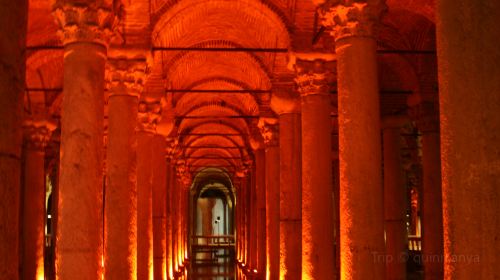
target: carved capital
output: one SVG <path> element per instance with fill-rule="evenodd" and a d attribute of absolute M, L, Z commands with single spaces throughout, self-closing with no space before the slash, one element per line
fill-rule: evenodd
<path fill-rule="evenodd" d="M 114 58 L 108 59 L 106 67 L 106 79 L 110 92 L 110 96 L 117 95 L 130 95 L 139 97 L 144 87 L 147 70 L 146 58 L 130 59 L 125 58 Z"/>
<path fill-rule="evenodd" d="M 46 121 L 42 121 L 26 120 L 23 124 L 23 129 L 26 148 L 34 150 L 43 151 L 46 147 L 50 140 L 52 133 L 56 127 L 53 123 Z"/>
<path fill-rule="evenodd" d="M 273 85 L 273 90 L 272 96 L 270 102 L 270 107 L 276 114 L 280 115 L 290 113 L 300 113 L 301 109 L 299 94 L 295 90 L 293 83 L 283 85 Z"/>
<path fill-rule="evenodd" d="M 324 95 L 329 95 L 331 85 L 334 80 L 334 73 L 333 75 L 334 66 L 333 62 L 320 59 L 316 59 L 312 61 L 308 60 L 297 59 L 295 65 L 296 76 L 294 80 L 296 84 L 298 92 L 303 96 L 319 94 Z"/>
<path fill-rule="evenodd" d="M 152 101 L 140 100 L 138 108 L 138 130 L 143 131 L 155 133 L 158 122 L 160 121 L 162 110 L 161 101 Z"/>
<path fill-rule="evenodd" d="M 322 25 L 326 27 L 335 40 L 353 36 L 362 37 L 375 37 L 375 27 L 383 13 L 387 8 L 383 0 L 359 0 L 355 1 L 351 0 L 328 0 L 320 6 L 318 10 L 321 20 Z"/>
<path fill-rule="evenodd" d="M 118 19 L 114 12 L 113 4 L 108 1 L 97 1 L 90 3 L 58 0 L 53 7 L 53 14 L 59 29 L 58 34 L 64 45 L 76 42 L 88 42 L 101 44 L 107 47 L 115 32 L 115 30 Z"/>
<path fill-rule="evenodd" d="M 260 132 L 264 140 L 264 144 L 268 147 L 275 147 L 279 145 L 279 125 L 277 119 L 273 118 L 261 118 L 259 121 L 258 126 L 260 130 Z"/>
<path fill-rule="evenodd" d="M 409 98 L 408 103 L 409 107 L 408 114 L 416 123 L 418 130 L 424 133 L 435 132 L 439 132 L 439 105 L 437 100 L 431 96 L 414 95 Z"/>

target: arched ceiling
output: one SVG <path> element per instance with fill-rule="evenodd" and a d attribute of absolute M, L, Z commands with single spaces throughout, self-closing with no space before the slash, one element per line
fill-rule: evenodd
<path fill-rule="evenodd" d="M 253 157 L 251 144 L 260 137 L 255 135 L 259 116 L 271 114 L 268 102 L 276 81 L 292 82 L 293 74 L 287 69 L 288 51 L 296 51 L 297 46 L 306 51 L 328 50 L 326 39 L 313 43 L 318 28 L 315 24 L 314 6 L 310 0 L 135 0 L 123 2 L 123 20 L 119 27 L 123 44 L 151 47 L 153 58 L 145 88 L 144 98 L 162 98 L 169 101 L 169 107 L 164 112 L 164 119 L 172 119 L 174 125 L 170 137 L 176 138 L 178 156 L 187 166 L 193 178 L 215 178 L 222 182 L 248 167 Z M 27 45 L 36 47 L 29 50 L 27 54 L 26 82 L 29 93 L 26 103 L 39 104 L 55 117 L 59 117 L 63 79 L 63 51 L 43 46 L 61 46 L 57 34 L 57 27 L 51 14 L 51 0 L 30 0 Z M 434 0 L 387 0 L 389 11 L 384 17 L 378 38 L 380 50 L 431 50 L 435 49 L 434 22 Z M 388 114 L 405 111 L 407 93 L 421 90 L 425 85 L 433 83 L 429 75 L 422 77 L 422 70 L 433 64 L 434 55 L 419 55 L 396 52 L 379 56 L 379 64 L 382 114 Z M 261 49 L 274 49 L 278 51 L 257 51 Z"/>

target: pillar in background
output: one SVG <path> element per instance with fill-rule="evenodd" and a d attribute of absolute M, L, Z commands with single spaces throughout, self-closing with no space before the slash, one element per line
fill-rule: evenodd
<path fill-rule="evenodd" d="M 499 115 L 500 101 L 500 65 L 500 51 L 498 47 L 500 10 L 500 1 L 488 0 L 479 3 L 472 0 L 438 0 L 437 5 L 437 33 L 440 115 L 443 204 L 444 232 L 444 279 L 454 279 L 458 280 L 483 278 L 496 279 L 500 278 L 500 270 L 498 266 L 500 259 L 500 167 L 500 146 L 497 141 L 500 137 L 500 119 Z"/>
<path fill-rule="evenodd" d="M 292 87 L 286 87 L 275 92 L 272 97 L 271 102 L 271 106 L 273 110 L 279 117 L 279 137 L 273 139 L 279 147 L 279 181 L 279 223 L 280 279 L 301 279 L 301 238 L 301 182 L 301 126 L 300 99 Z"/>
<path fill-rule="evenodd" d="M 23 256 L 22 263 L 23 267 L 22 272 L 22 279 L 31 279 L 40 280 L 45 278 L 44 270 L 45 228 L 45 196 L 46 192 L 45 187 L 45 149 L 50 139 L 52 132 L 55 128 L 55 125 L 45 120 L 28 120 L 23 124 L 25 137 L 24 162 L 24 179 L 23 202 L 22 234 L 23 238 L 22 242 Z"/>
<path fill-rule="evenodd" d="M 19 217 L 21 181 L 21 152 L 22 142 L 23 98 L 25 82 L 25 50 L 28 13 L 28 0 L 16 1 L 0 0 L 1 11 L 0 24 L 0 65 L 4 65 L 0 69 L 0 105 L 2 109 L 0 114 L 0 219 L 5 226 L 0 227 L 0 274 L 7 279 L 19 280 L 19 240 L 20 236 L 19 227 L 20 215 Z"/>
<path fill-rule="evenodd" d="M 170 137 L 167 140 L 166 154 L 167 168 L 167 174 L 166 201 L 166 240 L 166 248 L 167 270 L 167 276 L 169 280 L 174 278 L 174 267 L 173 253 L 172 234 L 173 216 L 172 201 L 172 197 L 173 183 L 175 179 L 175 172 L 172 155 L 175 148 L 174 143 Z"/>
<path fill-rule="evenodd" d="M 278 129 L 277 120 L 272 118 L 264 118 L 259 121 L 259 125 L 265 146 L 265 191 L 265 196 L 266 218 L 266 246 L 264 251 L 266 255 L 265 271 L 262 274 L 264 279 L 278 279 L 279 275 L 279 263 L 280 259 L 279 250 L 280 249 L 279 222 L 280 210 L 279 205 L 279 171 L 279 155 Z"/>
<path fill-rule="evenodd" d="M 384 194 L 384 209 L 385 225 L 386 247 L 386 279 L 397 280 L 406 280 L 406 259 L 407 243 L 406 216 L 406 188 L 403 180 L 401 152 L 401 134 L 400 129 L 407 120 L 394 117 L 382 119 L 383 162 Z"/>
<path fill-rule="evenodd" d="M 136 133 L 138 102 L 139 95 L 142 91 L 146 65 L 145 58 L 129 59 L 122 57 L 108 60 L 107 78 L 109 85 L 108 115 L 107 158 L 107 181 L 105 201 L 105 269 L 105 279 L 136 279 L 137 271 L 136 257 L 137 253 L 137 148 L 137 137 Z"/>
<path fill-rule="evenodd" d="M 138 131 L 137 162 L 137 263 L 137 280 L 148 280 L 153 278 L 153 229 L 152 198 L 153 176 L 153 168 L 151 161 L 153 156 L 153 139 L 156 132 L 156 127 L 160 117 L 161 111 L 161 106 L 159 101 L 151 101 L 143 100 L 139 102 L 138 113 Z M 159 151 L 154 151 L 155 154 Z"/>
<path fill-rule="evenodd" d="M 422 222 L 422 263 L 426 279 L 443 279 L 443 237 L 442 199 L 441 176 L 439 126 L 439 110 L 436 95 L 412 95 L 408 101 L 410 108 L 410 113 L 415 120 L 418 128 L 422 135 L 422 171 L 423 175 L 422 182 L 421 212 Z"/>
<path fill-rule="evenodd" d="M 321 58 L 308 56 L 303 58 L 297 57 L 295 65 L 296 75 L 295 81 L 301 94 L 302 162 L 302 279 L 331 279 L 335 277 L 334 262 L 334 235 L 333 212 L 332 179 L 332 168 L 331 151 L 332 147 L 331 132 L 331 108 L 330 85 L 332 78 L 333 63 Z"/>
<path fill-rule="evenodd" d="M 153 176 L 152 180 L 153 186 L 153 247 L 154 261 L 153 265 L 154 271 L 154 279 L 162 280 L 166 280 L 167 272 L 167 246 L 166 242 L 167 232 L 167 224 L 166 220 L 167 216 L 166 204 L 167 190 L 167 162 L 165 158 L 166 142 L 164 135 L 156 134 L 153 139 L 153 152 L 151 160 L 151 166 L 153 170 Z"/>
<path fill-rule="evenodd" d="M 60 29 L 59 33 L 64 45 L 64 73 L 61 130 L 61 151 L 56 244 L 56 278 L 61 279 L 97 279 L 102 277 L 101 265 L 102 259 L 102 228 L 99 215 L 102 211 L 103 160 L 104 72 L 108 42 L 112 34 L 116 18 L 112 6 L 102 1 L 88 1 L 84 3 L 59 0 L 54 5 L 54 14 Z"/>
<path fill-rule="evenodd" d="M 385 7 L 383 0 L 364 1 L 328 1 L 320 7 L 320 15 L 322 23 L 334 38 L 337 58 L 339 130 L 340 185 L 341 253 L 341 279 L 385 279 L 384 212 L 381 161 L 381 148 L 379 94 L 377 67 L 376 43 L 374 27 Z"/>

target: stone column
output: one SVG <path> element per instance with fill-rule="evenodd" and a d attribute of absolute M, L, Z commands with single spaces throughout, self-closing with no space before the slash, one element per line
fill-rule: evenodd
<path fill-rule="evenodd" d="M 166 218 L 167 212 L 166 208 L 167 186 L 167 162 L 165 158 L 166 143 L 165 136 L 158 134 L 156 134 L 153 139 L 153 155 L 151 159 L 151 163 L 153 171 L 153 224 L 153 246 L 154 261 L 153 265 L 154 271 L 154 279 L 162 280 L 166 280 L 167 270 L 166 246 L 167 226 Z"/>
<path fill-rule="evenodd" d="M 279 278 L 280 264 L 280 191 L 279 163 L 280 157 L 278 142 L 278 127 L 276 119 L 270 119 L 266 118 L 259 121 L 259 127 L 261 131 L 265 146 L 265 185 L 266 223 L 266 246 L 265 250 L 266 254 L 266 275 L 265 279 L 271 280 Z"/>
<path fill-rule="evenodd" d="M 107 175 L 107 182 L 105 202 L 105 279 L 136 279 L 137 271 L 137 168 L 137 139 L 136 130 L 138 107 L 138 98 L 142 90 L 146 64 L 144 59 L 135 59 L 117 58 L 108 60 L 108 79 L 110 95 L 108 102 L 108 116 Z"/>
<path fill-rule="evenodd" d="M 155 101 L 151 102 L 144 100 L 139 102 L 138 113 L 138 131 L 137 162 L 137 262 L 137 280 L 148 280 L 153 278 L 153 226 L 152 205 L 153 171 L 151 164 L 151 160 L 153 156 L 153 140 L 157 125 L 161 112 L 161 106 L 159 102 Z"/>
<path fill-rule="evenodd" d="M 23 234 L 22 247 L 23 251 L 22 268 L 22 279 L 44 279 L 44 260 L 45 238 L 44 234 L 45 222 L 45 148 L 50 140 L 52 132 L 56 127 L 47 121 L 31 120 L 27 120 L 24 124 L 25 143 L 24 156 L 24 171 L 23 212 L 22 224 Z"/>
<path fill-rule="evenodd" d="M 61 134 L 61 146 L 60 175 L 58 201 L 56 257 L 56 278 L 61 279 L 97 279 L 102 277 L 101 265 L 102 259 L 102 228 L 100 215 L 102 207 L 103 161 L 104 73 L 107 49 L 107 45 L 115 23 L 115 17 L 112 6 L 100 1 L 88 1 L 84 3 L 60 0 L 56 2 L 53 8 L 60 29 L 59 34 L 64 45 L 64 71 Z"/>
<path fill-rule="evenodd" d="M 166 248 L 167 270 L 167 276 L 169 280 L 173 279 L 174 275 L 173 274 L 174 271 L 173 266 L 173 259 L 172 236 L 173 215 L 172 202 L 172 192 L 173 188 L 172 184 L 175 176 L 173 164 L 173 160 L 171 154 L 172 149 L 167 146 L 167 154 L 166 158 L 167 162 L 167 175 L 166 200 L 166 236 Z"/>
<path fill-rule="evenodd" d="M 341 252 L 341 279 L 385 279 L 384 213 L 382 180 L 379 94 L 377 70 L 376 41 L 373 28 L 385 7 L 383 0 L 365 1 L 329 1 L 320 7 L 320 16 L 323 24 L 334 38 L 337 58 L 339 131 L 340 184 Z"/>
<path fill-rule="evenodd" d="M 280 279 L 285 279 L 296 280 L 301 279 L 301 258 L 302 254 L 301 233 L 301 212 L 302 196 L 301 187 L 302 183 L 301 168 L 301 127 L 300 100 L 290 88 L 286 95 L 273 94 L 271 104 L 273 109 L 279 116 L 279 139 L 275 139 L 279 142 L 279 173 L 280 182 L 279 186 L 280 215 L 279 219 L 280 245 Z"/>
<path fill-rule="evenodd" d="M 263 145 L 258 150 L 254 151 L 255 155 L 255 164 L 256 168 L 255 177 L 255 209 L 254 213 L 256 214 L 256 229 L 254 233 L 256 240 L 255 256 L 256 260 L 254 267 L 257 270 L 258 278 L 263 279 L 265 275 L 266 265 L 266 166 L 265 151 Z"/>
<path fill-rule="evenodd" d="M 443 217 L 441 179 L 440 149 L 439 128 L 439 113 L 436 93 L 434 96 L 428 95 L 414 95 L 409 98 L 410 113 L 416 121 L 418 130 L 422 133 L 422 171 L 423 175 L 422 182 L 421 216 L 422 224 L 422 262 L 425 278 L 430 280 L 443 278 Z"/>
<path fill-rule="evenodd" d="M 21 174 L 22 121 L 23 117 L 23 101 L 25 81 L 25 50 L 28 13 L 28 0 L 17 1 L 1 0 L 0 5 L 2 9 L 0 19 L 0 65 L 3 65 L 0 69 L 0 105 L 2 109 L 0 114 L 0 221 L 5 226 L 0 227 L 0 274 L 7 279 L 19 280 L 19 249 L 20 233 L 19 228 L 20 218 L 19 210 L 20 206 Z"/>
<path fill-rule="evenodd" d="M 498 78 L 500 74 L 500 51 L 498 47 L 500 10 L 500 1 L 486 0 L 480 3 L 470 0 L 438 0 L 436 13 L 437 29 L 440 116 L 443 204 L 444 234 L 444 279 L 500 279 L 500 270 L 498 266 L 500 259 L 500 146 L 498 142 L 500 138 L 500 120 L 499 116 L 500 100 L 500 83 Z"/>
<path fill-rule="evenodd" d="M 383 147 L 383 168 L 384 190 L 384 207 L 386 246 L 386 279 L 397 280 L 406 280 L 406 275 L 407 232 L 406 227 L 406 188 L 403 181 L 401 151 L 401 142 L 400 129 L 406 120 L 393 117 L 384 119 L 382 123 Z"/>
<path fill-rule="evenodd" d="M 332 182 L 331 139 L 331 99 L 329 91 L 329 86 L 333 65 L 322 59 L 297 59 L 295 67 L 297 73 L 296 82 L 301 95 L 302 161 L 302 279 L 331 279 L 335 276 L 334 263 L 334 235 L 333 212 Z"/>

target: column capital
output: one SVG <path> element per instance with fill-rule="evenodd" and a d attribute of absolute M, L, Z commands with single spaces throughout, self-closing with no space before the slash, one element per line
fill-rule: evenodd
<path fill-rule="evenodd" d="M 24 120 L 23 126 L 24 136 L 27 149 L 43 151 L 47 145 L 50 140 L 52 133 L 56 128 L 56 125 L 51 122 L 44 120 Z"/>
<path fill-rule="evenodd" d="M 107 47 L 114 33 L 118 19 L 114 12 L 114 4 L 110 1 L 96 1 L 92 3 L 87 3 L 80 1 L 57 0 L 53 7 L 53 14 L 59 27 L 58 34 L 64 45 L 79 42 L 87 42 L 100 44 Z"/>
<path fill-rule="evenodd" d="M 344 0 L 327 0 L 317 8 L 321 19 L 321 24 L 326 27 L 332 37 L 336 40 L 348 37 L 375 37 L 375 27 L 379 20 L 382 14 L 386 11 L 387 7 L 384 0 L 362 0 L 358 1 Z"/>
<path fill-rule="evenodd" d="M 159 100 L 151 100 L 153 101 L 145 100 L 140 100 L 138 108 L 138 130 L 147 132 L 156 133 L 156 127 L 161 117 L 162 110 L 161 101 Z"/>
<path fill-rule="evenodd" d="M 260 118 L 259 120 L 258 127 L 262 136 L 264 140 L 264 143 L 266 147 L 277 147 L 279 144 L 279 124 L 277 119 L 275 118 Z"/>
<path fill-rule="evenodd" d="M 420 131 L 424 133 L 433 132 L 439 132 L 439 106 L 438 101 L 436 96 L 430 95 L 412 94 L 408 99 L 409 115 L 416 123 L 417 127 Z"/>
<path fill-rule="evenodd" d="M 328 60 L 323 58 L 307 57 L 302 58 L 296 57 L 293 65 L 295 70 L 296 76 L 294 80 L 298 91 L 302 97 L 310 95 L 329 95 L 331 85 L 334 81 L 334 70 L 335 66 L 333 60 Z"/>
<path fill-rule="evenodd" d="M 294 87 L 294 83 L 289 83 L 291 84 L 277 86 L 273 85 L 273 90 L 270 102 L 270 107 L 276 114 L 280 115 L 290 113 L 300 113 L 301 108 L 300 101 L 300 97 Z"/>
<path fill-rule="evenodd" d="M 116 58 L 108 58 L 106 66 L 106 75 L 105 79 L 110 90 L 110 96 L 119 95 L 127 95 L 139 97 L 143 90 L 148 69 L 146 58 L 139 57 L 135 58 L 118 57 Z"/>

